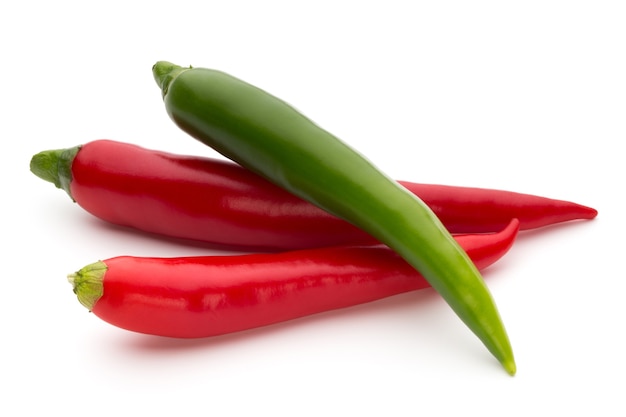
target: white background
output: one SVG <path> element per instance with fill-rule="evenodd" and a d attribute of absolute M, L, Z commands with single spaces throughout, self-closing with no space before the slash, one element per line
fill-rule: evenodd
<path fill-rule="evenodd" d="M 415 1 L 342 2 L 214 1 L 110 2 L 29 1 L 5 3 L 0 7 L 1 115 L 4 243 L 0 311 L 2 335 L 0 376 L 3 386 L 0 415 L 30 416 L 41 408 L 66 415 L 210 415 L 341 416 L 345 415 L 428 416 L 473 412 L 486 416 L 569 415 L 624 416 L 625 349 L 624 190 L 623 143 L 626 133 L 626 10 L 622 1 Z M 485 274 L 509 332 L 518 362 L 518 376 L 509 377 L 434 292 L 422 291 L 253 331 L 206 340 L 180 341 L 133 334 L 103 323 L 80 306 L 64 276 L 91 262 L 119 255 L 172 256 L 210 253 L 197 245 L 162 240 L 103 224 L 72 203 L 64 193 L 28 172 L 30 157 L 39 151 L 108 138 L 177 153 L 216 154 L 177 129 L 167 116 L 150 69 L 157 60 L 222 69 L 283 98 L 366 155 L 395 178 L 419 182 L 499 188 L 574 201 L 599 209 L 599 218 L 522 234 L 509 254 Z"/>

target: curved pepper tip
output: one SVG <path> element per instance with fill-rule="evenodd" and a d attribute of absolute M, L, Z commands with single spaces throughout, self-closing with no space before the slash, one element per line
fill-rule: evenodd
<path fill-rule="evenodd" d="M 587 211 L 588 219 L 592 219 L 596 218 L 598 214 L 598 210 L 594 208 L 590 207 L 585 207 Z"/>
<path fill-rule="evenodd" d="M 515 376 L 517 369 L 515 362 L 513 359 L 512 359 L 502 363 L 507 373 L 511 376 Z"/>

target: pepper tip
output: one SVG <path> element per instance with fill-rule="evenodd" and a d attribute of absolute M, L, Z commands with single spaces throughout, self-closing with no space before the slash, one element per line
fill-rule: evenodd
<path fill-rule="evenodd" d="M 516 366 L 515 361 L 511 359 L 511 360 L 504 361 L 502 364 L 504 367 L 507 373 L 511 376 L 515 376 L 517 370 Z"/>

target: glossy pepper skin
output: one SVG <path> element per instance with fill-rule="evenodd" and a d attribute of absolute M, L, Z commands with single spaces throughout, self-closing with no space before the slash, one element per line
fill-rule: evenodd
<path fill-rule="evenodd" d="M 417 272 L 392 251 L 381 245 L 361 247 L 337 247 L 266 254 L 169 258 L 117 257 L 89 265 L 68 277 L 80 302 L 102 320 L 121 328 L 140 333 L 179 338 L 197 338 L 213 336 L 259 327 L 321 312 L 348 307 L 406 292 L 427 288 L 428 284 Z M 456 236 L 457 240 L 467 251 L 478 268 L 486 268 L 502 257 L 513 245 L 519 222 L 515 219 L 504 230 L 493 234 Z"/>
<path fill-rule="evenodd" d="M 132 144 L 109 140 L 95 140 L 74 148 L 44 151 L 33 156 L 30 169 L 39 176 L 65 189 L 73 200 L 91 214 L 108 222 L 162 235 L 208 242 L 227 247 L 259 248 L 265 250 L 293 250 L 328 246 L 369 244 L 375 239 L 356 227 L 297 197 L 230 161 L 195 156 L 179 155 L 148 149 Z M 482 233 L 500 231 L 513 218 L 519 219 L 522 230 L 575 219 L 592 219 L 597 213 L 594 209 L 570 202 L 507 191 L 425 184 L 398 181 L 407 189 L 421 198 L 435 213 L 451 233 Z M 63 174 L 71 177 L 62 179 Z"/>
<path fill-rule="evenodd" d="M 248 83 L 222 72 L 204 68 L 184 68 L 162 60 L 153 66 L 153 74 L 162 94 L 166 109 L 172 120 L 183 130 L 220 153 L 290 192 L 363 230 L 392 249 L 423 275 L 462 320 L 478 337 L 511 375 L 516 369 L 512 348 L 495 303 L 478 270 L 437 217 L 424 202 L 376 168 L 371 162 L 333 135 L 321 128 L 285 102 Z"/>

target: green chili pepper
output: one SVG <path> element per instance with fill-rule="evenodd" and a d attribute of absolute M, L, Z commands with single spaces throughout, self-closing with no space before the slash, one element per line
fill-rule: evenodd
<path fill-rule="evenodd" d="M 379 170 L 369 161 L 343 142 L 318 126 L 288 104 L 258 88 L 220 71 L 202 68 L 185 68 L 161 60 L 153 66 L 153 75 L 160 88 L 168 114 L 181 129 L 225 156 L 296 195 L 361 228 L 394 250 L 423 275 L 512 376 L 516 368 L 510 343 L 494 302 L 477 268 L 435 215 L 422 201 Z"/>

